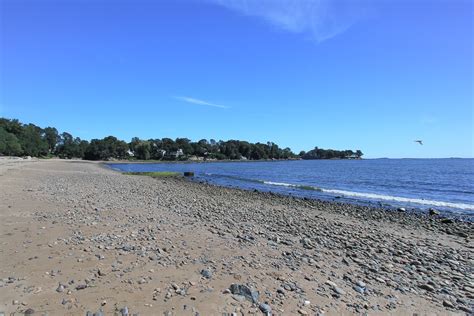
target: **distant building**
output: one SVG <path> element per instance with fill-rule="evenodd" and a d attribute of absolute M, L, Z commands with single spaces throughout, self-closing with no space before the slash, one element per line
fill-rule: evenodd
<path fill-rule="evenodd" d="M 166 155 L 167 157 L 176 159 L 184 155 L 183 151 L 181 150 L 183 149 L 177 149 L 179 150 L 170 152 L 167 154 Z M 164 152 L 166 153 L 166 151 Z"/>

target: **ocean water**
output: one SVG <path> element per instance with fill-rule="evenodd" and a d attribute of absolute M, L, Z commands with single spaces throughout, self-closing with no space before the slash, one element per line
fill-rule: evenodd
<path fill-rule="evenodd" d="M 390 208 L 403 207 L 410 209 L 426 210 L 432 208 L 447 213 L 474 217 L 474 159 L 369 159 L 365 160 L 319 160 L 242 162 L 183 163 L 132 164 L 108 164 L 111 168 L 125 172 L 164 171 L 194 171 L 196 180 L 218 185 L 253 190 L 268 191 L 296 196 L 386 207 Z"/>

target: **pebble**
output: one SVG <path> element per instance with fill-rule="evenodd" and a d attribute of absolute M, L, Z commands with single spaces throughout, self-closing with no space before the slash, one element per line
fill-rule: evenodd
<path fill-rule="evenodd" d="M 345 291 L 338 287 L 333 288 L 333 290 L 339 295 L 345 295 Z"/>
<path fill-rule="evenodd" d="M 453 303 L 447 300 L 444 300 L 443 302 L 443 306 L 451 308 L 455 308 L 454 307 Z"/>
<path fill-rule="evenodd" d="M 64 291 L 65 289 L 64 285 L 60 284 L 59 284 L 56 290 L 56 292 L 60 293 Z"/>
<path fill-rule="evenodd" d="M 205 278 L 210 279 L 212 276 L 212 271 L 208 269 L 205 269 L 201 270 L 201 275 Z"/>
<path fill-rule="evenodd" d="M 420 288 L 431 292 L 435 291 L 434 287 L 428 284 L 422 284 L 418 286 L 420 287 Z"/>
<path fill-rule="evenodd" d="M 261 303 L 259 306 L 260 311 L 265 314 L 267 315 L 271 315 L 272 310 L 270 306 L 266 303 Z"/>
<path fill-rule="evenodd" d="M 232 284 L 229 288 L 232 294 L 242 296 L 251 301 L 254 303 L 257 303 L 259 295 L 259 293 L 250 289 L 249 287 L 245 285 L 236 284 Z"/>
<path fill-rule="evenodd" d="M 365 288 L 361 287 L 356 285 L 356 286 L 353 287 L 355 291 L 361 294 L 364 294 L 365 292 Z"/>

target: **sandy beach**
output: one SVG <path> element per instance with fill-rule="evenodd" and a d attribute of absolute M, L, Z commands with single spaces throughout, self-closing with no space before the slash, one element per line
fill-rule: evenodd
<path fill-rule="evenodd" d="M 461 315 L 472 314 L 474 301 L 473 225 L 432 215 L 382 210 L 361 206 L 309 200 L 219 187 L 173 178 L 154 179 L 149 177 L 126 175 L 108 169 L 100 163 L 54 160 L 1 160 L 0 168 L 0 315 L 84 315 L 88 312 L 106 315 L 182 315 L 349 315 Z"/>

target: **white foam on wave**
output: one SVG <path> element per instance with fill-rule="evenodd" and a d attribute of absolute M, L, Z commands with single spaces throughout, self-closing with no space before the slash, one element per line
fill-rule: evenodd
<path fill-rule="evenodd" d="M 366 198 L 380 200 L 401 202 L 418 204 L 435 206 L 440 207 L 444 207 L 460 209 L 465 210 L 474 210 L 474 205 L 470 204 L 445 202 L 441 201 L 429 200 L 413 198 L 409 198 L 393 196 L 377 194 L 369 193 L 364 193 L 348 191 L 331 189 L 321 189 L 323 192 L 348 196 Z"/>
<path fill-rule="evenodd" d="M 261 181 L 265 184 L 278 186 L 293 187 L 298 187 L 297 185 L 285 183 L 278 182 L 266 181 Z"/>
<path fill-rule="evenodd" d="M 385 195 L 372 193 L 365 193 L 349 191 L 333 189 L 324 189 L 316 187 L 297 185 L 288 183 L 268 181 L 261 181 L 265 184 L 269 185 L 289 187 L 298 188 L 310 188 L 327 193 L 352 197 L 356 197 L 368 199 L 399 202 L 406 203 L 412 203 L 416 204 L 432 206 L 437 207 L 443 207 L 455 209 L 470 210 L 474 210 L 474 204 L 456 203 L 440 201 L 422 199 L 416 198 L 410 198 L 394 196 Z"/>

